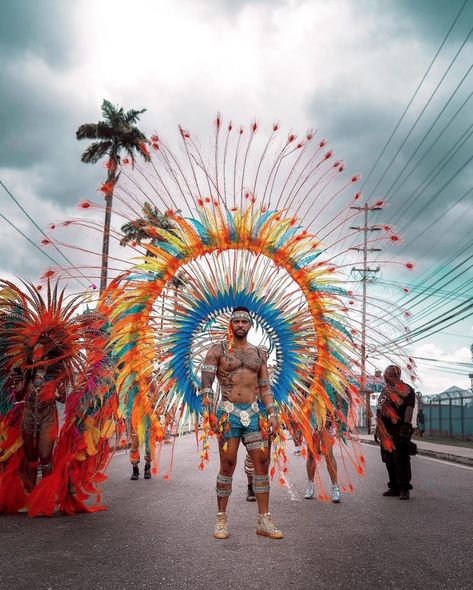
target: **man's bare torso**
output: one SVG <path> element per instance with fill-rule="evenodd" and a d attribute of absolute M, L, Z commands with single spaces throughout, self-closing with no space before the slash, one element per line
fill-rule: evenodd
<path fill-rule="evenodd" d="M 258 388 L 258 375 L 265 361 L 263 353 L 256 347 L 246 342 L 245 346 L 236 348 L 229 350 L 225 348 L 220 344 L 215 346 L 214 351 L 217 368 L 217 379 L 222 390 L 222 396 L 224 400 L 228 400 L 234 403 L 253 403 L 256 399 Z"/>

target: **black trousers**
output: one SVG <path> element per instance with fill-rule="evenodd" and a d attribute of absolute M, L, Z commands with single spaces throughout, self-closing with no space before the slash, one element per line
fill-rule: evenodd
<path fill-rule="evenodd" d="M 394 436 L 393 441 L 396 449 L 392 452 L 388 452 L 381 448 L 381 453 L 382 459 L 386 466 L 389 477 L 388 487 L 395 491 L 408 491 L 412 489 L 411 480 L 412 477 L 410 459 L 409 448 L 410 439 L 405 439 Z"/>

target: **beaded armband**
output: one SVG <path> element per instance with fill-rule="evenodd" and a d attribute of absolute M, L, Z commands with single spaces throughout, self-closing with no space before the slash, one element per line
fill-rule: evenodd
<path fill-rule="evenodd" d="M 270 380 L 268 378 L 258 379 L 258 386 L 265 386 L 270 384 Z"/>
<path fill-rule="evenodd" d="M 213 391 L 211 388 L 203 388 L 199 390 L 202 396 L 208 395 L 212 395 Z"/>
<path fill-rule="evenodd" d="M 201 371 L 215 374 L 216 373 L 218 368 L 216 365 L 210 364 L 203 364 L 201 368 Z"/>

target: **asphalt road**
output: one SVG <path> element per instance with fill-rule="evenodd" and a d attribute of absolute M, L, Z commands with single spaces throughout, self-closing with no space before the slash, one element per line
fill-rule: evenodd
<path fill-rule="evenodd" d="M 365 445 L 363 450 L 367 460 L 367 475 L 357 482 L 355 495 L 344 495 L 340 505 L 302 499 L 306 480 L 303 459 L 291 455 L 289 463 L 291 490 L 273 485 L 271 509 L 275 522 L 286 534 L 283 540 L 271 540 L 255 535 L 256 505 L 245 502 L 246 483 L 241 452 L 229 508 L 230 538 L 224 541 L 214 540 L 211 535 L 216 511 L 214 489 L 218 464 L 214 450 L 211 463 L 203 473 L 197 469 L 198 459 L 193 438 L 189 435 L 177 444 L 172 474 L 168 482 L 159 477 L 149 480 L 130 481 L 128 458 L 122 451 L 113 460 L 104 494 L 109 507 L 106 512 L 80 516 L 27 519 L 23 514 L 0 516 L 0 589 L 62 589 L 127 589 L 150 588 L 252 590 L 266 588 L 325 589 L 471 589 L 473 585 L 473 469 L 422 457 L 413 458 L 414 491 L 408 503 L 382 496 L 387 481 L 377 448 Z M 162 466 L 166 467 L 170 448 L 164 446 Z"/>

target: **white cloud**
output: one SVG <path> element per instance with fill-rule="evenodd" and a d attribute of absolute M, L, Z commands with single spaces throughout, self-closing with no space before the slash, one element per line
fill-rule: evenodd
<path fill-rule="evenodd" d="M 466 389 L 471 387 L 471 382 L 467 375 L 469 371 L 469 368 L 461 367 L 466 375 L 462 376 L 447 372 L 449 366 L 454 367 L 456 365 L 449 365 L 448 362 L 463 363 L 467 363 L 471 362 L 471 352 L 467 346 L 456 348 L 449 352 L 442 347 L 432 342 L 426 342 L 414 347 L 413 352 L 414 358 L 422 358 L 433 359 L 439 363 L 439 370 L 435 369 L 435 363 L 417 360 L 417 364 L 419 379 L 419 388 L 422 393 L 429 394 L 439 393 L 447 389 L 452 386 L 456 386 Z M 442 361 L 449 361 L 446 363 L 442 363 Z"/>

